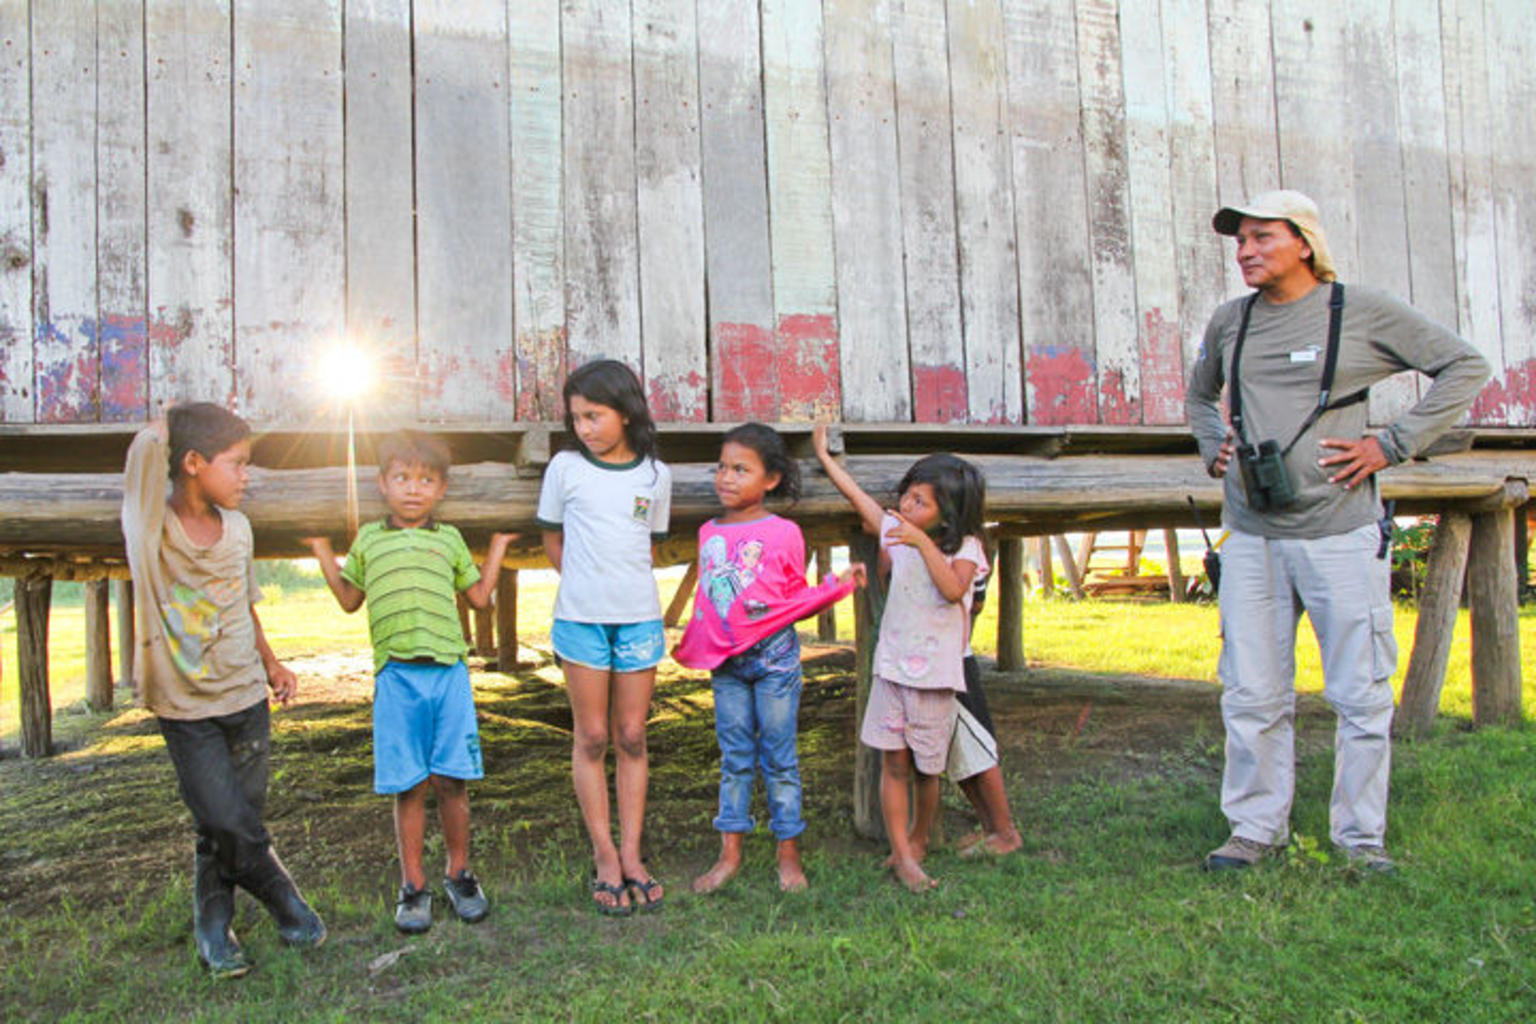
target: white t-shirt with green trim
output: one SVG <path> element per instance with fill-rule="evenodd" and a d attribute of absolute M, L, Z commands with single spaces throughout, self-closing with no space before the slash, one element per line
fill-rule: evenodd
<path fill-rule="evenodd" d="M 670 514 L 671 476 L 666 464 L 645 457 L 623 465 L 596 461 L 583 452 L 567 450 L 554 455 L 544 474 L 536 518 L 540 529 L 563 532 L 562 572 L 554 609 L 554 618 L 587 623 L 634 623 L 661 618 L 660 601 L 652 571 L 651 544 L 666 538 Z"/>

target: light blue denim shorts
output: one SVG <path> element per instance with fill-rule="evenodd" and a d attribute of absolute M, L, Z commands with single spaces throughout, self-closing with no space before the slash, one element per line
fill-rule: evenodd
<path fill-rule="evenodd" d="M 666 639 L 662 619 L 630 623 L 595 623 L 575 622 L 556 618 L 552 624 L 550 636 L 555 653 L 561 660 L 592 668 L 622 673 L 642 671 L 656 667 L 665 655 Z"/>

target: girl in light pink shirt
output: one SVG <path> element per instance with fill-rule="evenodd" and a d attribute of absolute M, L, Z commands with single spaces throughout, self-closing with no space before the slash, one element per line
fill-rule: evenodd
<path fill-rule="evenodd" d="M 807 888 L 797 840 L 804 829 L 797 750 L 797 715 L 802 686 L 799 644 L 793 623 L 819 612 L 851 591 L 864 577 L 859 564 L 813 588 L 805 579 L 805 546 L 799 527 L 765 508 L 768 496 L 799 497 L 799 470 L 779 434 L 762 424 L 748 423 L 726 434 L 716 471 L 714 488 L 725 512 L 700 526 L 698 585 L 692 615 L 674 657 L 681 665 L 711 669 L 717 737 L 721 751 L 720 809 L 713 826 L 721 833 L 721 854 L 715 865 L 692 883 L 698 893 L 717 889 L 739 871 L 744 835 L 755 827 L 749 811 L 755 768 L 761 765 L 773 832 L 777 840 L 779 886 L 787 892 Z"/>
<path fill-rule="evenodd" d="M 817 455 L 828 476 L 859 514 L 865 530 L 881 537 L 879 569 L 889 583 L 875 656 L 873 680 L 860 735 L 862 743 L 882 751 L 881 807 L 892 850 L 889 863 L 899 880 L 915 893 L 937 885 L 921 868 L 939 801 L 939 777 L 944 771 L 958 708 L 956 693 L 964 690 L 963 653 L 968 635 L 972 582 L 987 567 L 982 540 L 985 482 L 971 463 L 950 454 L 928 455 L 911 466 L 898 487 L 898 509 L 885 511 L 829 453 L 824 425 L 818 425 L 813 436 Z M 916 792 L 915 811 L 908 796 L 909 782 Z"/>

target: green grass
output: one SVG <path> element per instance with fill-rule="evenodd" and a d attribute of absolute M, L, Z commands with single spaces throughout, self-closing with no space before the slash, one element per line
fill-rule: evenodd
<path fill-rule="evenodd" d="M 309 954 L 280 949 L 265 915 L 243 897 L 238 928 L 259 968 L 242 982 L 214 984 L 195 965 L 189 938 L 190 827 L 153 722 L 140 710 L 58 716 L 69 750 L 45 761 L 0 760 L 0 1005 L 7 1020 L 609 1020 L 1526 1020 L 1536 1013 L 1536 729 L 1469 729 L 1465 637 L 1459 635 L 1434 737 L 1395 748 L 1390 845 L 1404 868 L 1395 878 L 1362 878 L 1327 855 L 1331 715 L 1319 699 L 1313 642 L 1303 629 L 1300 765 L 1293 848 L 1285 858 L 1247 875 L 1204 877 L 1194 865 L 1226 832 L 1217 804 L 1221 751 L 1215 686 L 1136 683 L 1128 674 L 1211 680 L 1218 642 L 1212 607 L 1030 600 L 1025 611 L 1030 674 L 989 676 L 989 693 L 1005 734 L 1005 773 L 1026 849 L 999 862 L 962 861 L 940 848 L 930 862 L 943 887 L 919 899 L 896 888 L 879 868 L 882 848 L 852 836 L 852 678 L 846 651 L 809 660 L 801 729 L 811 892 L 787 898 L 773 886 L 770 838 L 753 836 L 743 876 L 709 899 L 686 892 L 686 880 L 711 861 L 716 756 L 707 683 L 697 673 L 665 672 L 650 732 L 653 766 L 647 842 L 651 865 L 670 888 L 663 912 L 612 922 L 590 913 L 580 884 L 588 863 L 568 779 L 569 715 L 555 669 L 545 664 L 513 675 L 475 672 L 488 777 L 472 787 L 476 862 L 494 902 L 490 920 L 469 928 L 443 918 L 425 938 L 403 939 L 388 923 L 395 869 L 388 802 L 372 794 L 366 681 L 274 717 L 274 776 L 267 818 L 282 854 L 332 929 L 327 945 Z M 341 615 L 322 591 L 275 593 L 262 614 L 279 653 L 295 657 L 362 650 L 364 617 Z M 549 595 L 529 586 L 521 608 L 530 658 L 541 645 Z M 955 790 L 946 786 L 945 827 L 951 839 L 969 821 Z M 1523 649 L 1536 651 L 1536 612 L 1520 616 Z M 1398 610 L 1405 665 L 1413 616 Z M 996 627 L 985 618 L 977 648 L 989 653 Z M 5 700 L 14 715 L 13 665 L 7 663 Z M 7 622 L 0 643 L 14 657 L 14 624 Z M 57 636 L 69 636 L 68 610 L 56 616 Z M 64 661 L 54 699 L 68 699 Z M 428 857 L 443 854 L 433 828 Z"/>

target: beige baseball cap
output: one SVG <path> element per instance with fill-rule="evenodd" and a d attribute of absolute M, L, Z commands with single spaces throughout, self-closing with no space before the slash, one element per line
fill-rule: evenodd
<path fill-rule="evenodd" d="M 1214 215 L 1212 224 L 1215 231 L 1224 235 L 1236 235 L 1243 218 L 1248 217 L 1261 220 L 1285 220 L 1300 232 L 1312 251 L 1312 269 L 1319 281 L 1330 282 L 1336 279 L 1336 273 L 1321 225 L 1319 211 L 1314 201 L 1303 193 L 1292 190 L 1275 190 L 1258 194 L 1241 207 L 1223 207 Z"/>

